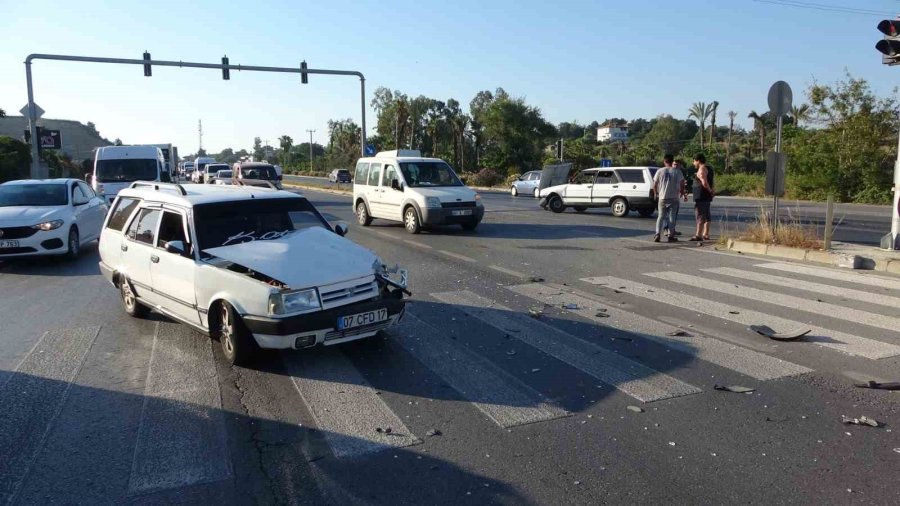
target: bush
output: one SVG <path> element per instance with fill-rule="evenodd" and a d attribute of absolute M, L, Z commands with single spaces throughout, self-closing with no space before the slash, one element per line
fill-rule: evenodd
<path fill-rule="evenodd" d="M 475 186 L 486 187 L 492 187 L 500 183 L 502 179 L 498 173 L 492 169 L 484 168 L 473 176 L 472 181 Z"/>
<path fill-rule="evenodd" d="M 31 161 L 30 149 L 28 145 L 13 138 L 4 136 L 0 136 L 0 183 L 11 180 L 27 178 L 29 175 L 29 168 Z"/>
<path fill-rule="evenodd" d="M 731 196 L 765 197 L 765 175 L 755 174 L 720 174 L 715 174 L 715 190 L 717 195 Z"/>

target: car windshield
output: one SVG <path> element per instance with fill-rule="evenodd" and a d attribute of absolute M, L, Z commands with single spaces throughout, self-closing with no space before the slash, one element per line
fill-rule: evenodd
<path fill-rule="evenodd" d="M 97 161 L 96 172 L 97 180 L 101 182 L 131 182 L 141 180 L 146 180 L 153 181 L 158 179 L 158 163 L 156 159 L 141 159 L 130 158 L 126 159 L 106 159 Z"/>
<path fill-rule="evenodd" d="M 450 166 L 444 162 L 406 162 L 399 164 L 407 186 L 412 187 L 458 186 L 463 186 L 463 184 L 458 178 Z"/>
<path fill-rule="evenodd" d="M 224 202 L 198 205 L 194 207 L 194 213 L 198 242 L 201 250 L 260 240 L 269 240 L 281 238 L 297 230 L 313 227 L 322 227 L 330 230 L 330 226 L 312 205 L 304 198 L 255 199 L 238 202 Z"/>
<path fill-rule="evenodd" d="M 342 175 L 349 175 L 349 170 L 343 169 L 337 171 L 337 174 Z"/>
<path fill-rule="evenodd" d="M 54 183 L 54 184 L 10 185 L 0 185 L 0 207 L 25 206 L 31 207 L 52 206 L 59 206 L 67 204 L 67 192 L 65 184 Z"/>
<path fill-rule="evenodd" d="M 244 167 L 241 172 L 243 178 L 250 179 L 271 180 L 276 178 L 276 174 L 273 167 L 269 166 L 265 166 L 261 167 Z"/>

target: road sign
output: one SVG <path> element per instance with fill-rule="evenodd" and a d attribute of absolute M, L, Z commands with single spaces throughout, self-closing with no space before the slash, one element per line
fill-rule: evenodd
<path fill-rule="evenodd" d="M 767 155 L 765 188 L 765 195 L 781 197 L 784 195 L 784 185 L 787 157 L 784 153 L 776 152 L 769 152 Z"/>
<path fill-rule="evenodd" d="M 364 152 L 366 156 L 373 156 L 376 154 L 376 150 L 375 146 L 371 144 L 367 144 L 365 147 L 365 151 Z"/>
<path fill-rule="evenodd" d="M 612 159 L 604 158 L 600 160 L 600 167 L 603 168 L 607 168 L 612 166 Z"/>
<path fill-rule="evenodd" d="M 34 106 L 35 108 L 36 118 L 39 119 L 42 117 L 45 112 L 42 108 L 40 108 L 35 102 Z M 19 112 L 28 119 L 29 116 L 28 105 L 26 104 Z"/>
<path fill-rule="evenodd" d="M 768 94 L 768 104 L 771 113 L 777 117 L 786 115 L 790 113 L 792 104 L 792 91 L 787 82 L 779 81 L 772 85 Z"/>
<path fill-rule="evenodd" d="M 39 143 L 40 149 L 61 149 L 61 136 L 59 130 L 51 130 L 42 128 L 38 130 Z"/>

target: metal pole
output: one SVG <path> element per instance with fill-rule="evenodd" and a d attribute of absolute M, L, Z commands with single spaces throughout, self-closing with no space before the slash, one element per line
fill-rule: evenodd
<path fill-rule="evenodd" d="M 893 206 L 891 211 L 892 215 L 891 234 L 891 245 L 894 250 L 900 249 L 900 206 L 900 179 L 900 137 L 898 137 L 898 154 L 894 169 L 893 196 Z"/>
<path fill-rule="evenodd" d="M 308 129 L 307 132 L 309 133 L 310 137 L 309 145 L 310 161 L 310 171 L 314 170 L 313 169 L 313 161 L 314 157 L 313 146 L 313 134 L 316 130 Z"/>
<path fill-rule="evenodd" d="M 780 187 L 779 178 L 779 171 L 775 170 L 773 178 L 774 184 L 773 186 L 774 192 L 774 209 L 773 230 L 777 230 L 779 219 L 778 199 L 779 199 L 778 191 Z M 781 153 L 781 144 L 782 132 L 783 118 L 780 114 L 777 118 L 776 126 L 777 128 L 775 153 Z"/>
<path fill-rule="evenodd" d="M 361 156 L 364 157 L 366 156 L 366 113 L 365 90 L 365 81 L 364 77 L 360 73 L 361 99 L 361 120 L 362 122 L 360 135 L 361 141 Z"/>
<path fill-rule="evenodd" d="M 31 141 L 31 150 L 32 164 L 30 174 L 31 179 L 40 179 L 42 175 L 39 161 L 38 144 L 39 140 L 37 136 L 36 112 L 33 95 L 33 89 L 31 67 L 30 61 L 26 61 L 26 75 L 28 102 L 28 118 Z"/>
<path fill-rule="evenodd" d="M 833 223 L 834 203 L 832 195 L 829 194 L 827 198 L 826 207 L 826 214 L 824 248 L 826 251 L 831 249 L 831 244 L 833 233 Z"/>

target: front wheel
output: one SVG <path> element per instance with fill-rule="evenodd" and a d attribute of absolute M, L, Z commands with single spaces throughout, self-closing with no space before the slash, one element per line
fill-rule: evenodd
<path fill-rule="evenodd" d="M 533 194 L 534 198 L 540 198 L 540 192 L 539 188 L 535 188 Z"/>
<path fill-rule="evenodd" d="M 78 258 L 80 251 L 80 239 L 78 230 L 74 227 L 71 227 L 69 232 L 67 244 L 68 246 L 66 256 L 70 259 L 74 260 Z"/>
<path fill-rule="evenodd" d="M 411 206 L 406 209 L 404 216 L 404 225 L 407 232 L 411 234 L 417 234 L 420 232 L 421 228 L 416 210 Z"/>
<path fill-rule="evenodd" d="M 518 191 L 516 186 L 512 186 L 510 192 L 512 197 L 517 197 L 518 195 Z"/>
<path fill-rule="evenodd" d="M 226 360 L 233 365 L 242 365 L 248 363 L 256 353 L 256 346 L 251 335 L 244 325 L 240 317 L 230 304 L 223 302 L 219 307 L 219 337 Z"/>
<path fill-rule="evenodd" d="M 614 199 L 611 203 L 611 207 L 613 216 L 618 217 L 623 217 L 627 215 L 629 211 L 629 206 L 627 202 L 624 198 L 619 197 Z"/>
<path fill-rule="evenodd" d="M 554 196 L 549 199 L 548 205 L 549 209 L 555 213 L 560 213 L 564 212 L 566 207 L 562 200 L 559 196 Z"/>
<path fill-rule="evenodd" d="M 368 226 L 372 223 L 372 219 L 368 212 L 367 207 L 365 203 L 361 201 L 357 204 L 356 211 L 358 222 L 361 226 Z"/>

